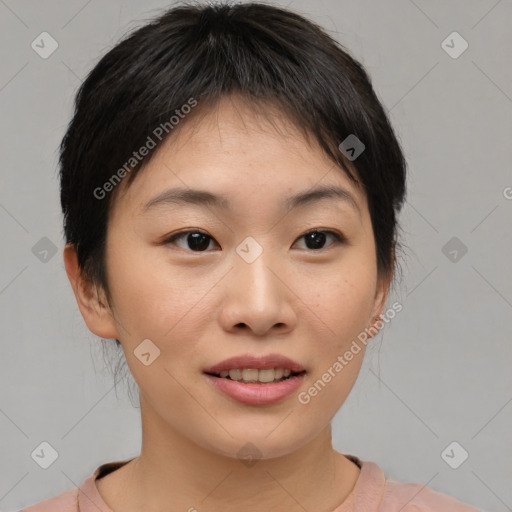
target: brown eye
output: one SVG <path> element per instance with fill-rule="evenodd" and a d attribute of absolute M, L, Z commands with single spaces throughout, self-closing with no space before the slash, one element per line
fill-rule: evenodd
<path fill-rule="evenodd" d="M 191 250 L 193 252 L 205 252 L 210 245 L 210 241 L 215 240 L 210 236 L 202 231 L 194 230 L 187 231 L 183 231 L 175 234 L 170 237 L 162 242 L 163 245 L 166 245 L 170 243 L 177 245 L 174 241 L 181 239 L 185 239 L 185 247 L 181 247 L 187 250 Z"/>
<path fill-rule="evenodd" d="M 163 241 L 162 245 L 172 244 L 192 252 L 209 252 L 208 249 L 210 242 L 215 240 L 211 236 L 204 232 L 197 230 L 188 230 L 174 234 Z M 331 236 L 337 243 L 344 243 L 347 241 L 345 237 L 338 233 L 330 230 L 325 230 L 315 229 L 306 233 L 298 239 L 305 239 L 306 248 L 315 251 L 319 251 L 325 249 L 326 240 Z M 183 245 L 176 244 L 176 240 L 184 240 Z"/>
<path fill-rule="evenodd" d="M 329 230 L 323 230 L 315 229 L 301 236 L 300 238 L 304 238 L 307 248 L 316 251 L 321 250 L 325 248 L 324 246 L 329 235 L 333 237 L 337 243 L 342 243 L 346 241 L 344 237 L 336 232 Z"/>

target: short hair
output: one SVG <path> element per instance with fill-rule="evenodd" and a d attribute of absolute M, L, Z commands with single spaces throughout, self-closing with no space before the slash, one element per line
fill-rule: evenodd
<path fill-rule="evenodd" d="M 137 175 L 150 161 L 156 150 L 139 160 L 133 157 L 134 151 L 144 146 L 150 137 L 160 144 L 173 134 L 173 117 L 187 105 L 196 105 L 191 115 L 180 116 L 179 127 L 192 121 L 196 112 L 214 106 L 222 97 L 237 94 L 250 104 L 277 108 L 308 137 L 314 137 L 331 160 L 342 168 L 353 182 L 364 186 L 374 233 L 378 274 L 394 275 L 397 268 L 395 249 L 398 244 L 397 217 L 405 197 L 406 163 L 396 136 L 363 66 L 349 55 L 348 51 L 317 24 L 287 9 L 260 3 L 177 5 L 128 34 L 99 60 L 80 87 L 75 98 L 73 115 L 60 146 L 60 182 L 65 241 L 75 246 L 80 270 L 87 280 L 102 287 L 109 301 L 111 297 L 105 272 L 105 253 L 108 218 L 117 190 L 114 179 L 129 187 Z M 355 135 L 366 147 L 354 161 L 340 150 L 340 145 L 349 135 Z M 159 126 L 160 138 L 154 135 Z"/>

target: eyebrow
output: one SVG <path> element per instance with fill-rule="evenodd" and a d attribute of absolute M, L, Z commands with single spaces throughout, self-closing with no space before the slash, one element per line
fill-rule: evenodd
<path fill-rule="evenodd" d="M 144 213 L 158 206 L 173 204 L 181 205 L 186 204 L 191 204 L 201 206 L 209 206 L 215 208 L 226 210 L 231 210 L 232 206 L 227 198 L 202 190 L 182 188 L 174 188 L 165 191 L 148 201 L 144 206 L 142 212 Z M 361 212 L 359 206 L 352 194 L 347 190 L 337 186 L 328 186 L 326 185 L 300 192 L 289 197 L 285 201 L 283 207 L 288 211 L 327 199 L 338 199 L 353 208 L 361 216 Z"/>

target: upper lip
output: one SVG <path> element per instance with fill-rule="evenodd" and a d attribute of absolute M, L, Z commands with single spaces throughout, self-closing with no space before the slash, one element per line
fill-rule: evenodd
<path fill-rule="evenodd" d="M 279 354 L 269 354 L 261 356 L 245 355 L 231 357 L 205 369 L 204 372 L 218 374 L 223 371 L 234 369 L 261 369 L 278 368 L 289 369 L 293 372 L 299 373 L 305 371 L 304 367 L 299 363 Z"/>

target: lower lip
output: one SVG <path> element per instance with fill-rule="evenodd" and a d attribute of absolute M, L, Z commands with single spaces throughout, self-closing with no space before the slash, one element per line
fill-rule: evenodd
<path fill-rule="evenodd" d="M 218 389 L 233 399 L 241 403 L 248 405 L 268 405 L 276 403 L 288 397 L 292 394 L 300 387 L 306 374 L 302 373 L 279 382 L 273 383 L 245 383 L 228 379 L 205 374 L 209 381 Z"/>

